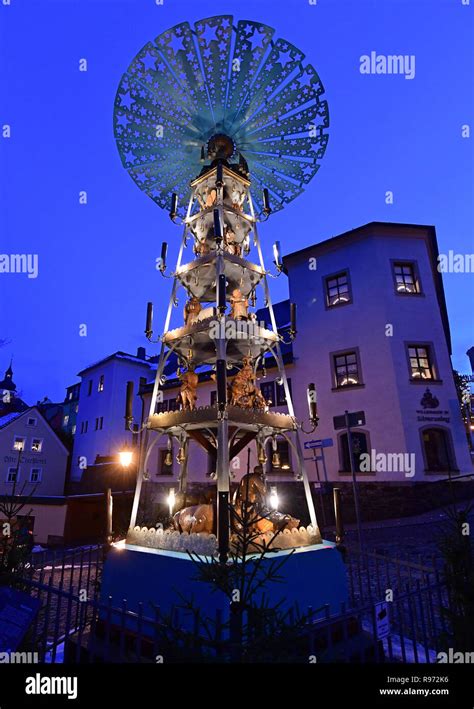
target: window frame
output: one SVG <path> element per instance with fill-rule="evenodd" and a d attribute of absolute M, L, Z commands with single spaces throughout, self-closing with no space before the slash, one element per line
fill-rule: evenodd
<path fill-rule="evenodd" d="M 41 467 L 32 467 L 30 470 L 29 482 L 34 484 L 42 482 L 42 478 L 43 468 Z M 33 471 L 35 471 L 35 470 L 39 471 L 39 477 L 37 481 L 32 480 Z"/>
<path fill-rule="evenodd" d="M 12 451 L 19 452 L 25 452 L 26 450 L 27 438 L 28 437 L 19 435 L 14 435 L 13 439 L 12 450 Z M 16 444 L 17 439 L 22 439 L 23 443 L 23 447 L 21 448 L 17 448 L 15 444 Z"/>
<path fill-rule="evenodd" d="M 35 453 L 40 453 L 44 450 L 43 449 L 44 438 L 35 437 L 31 439 L 30 450 L 30 452 Z M 34 441 L 38 441 L 39 443 L 39 449 L 34 451 L 33 446 Z"/>
<path fill-rule="evenodd" d="M 274 408 L 276 405 L 276 389 L 275 385 L 276 383 L 274 379 L 269 381 L 263 381 L 259 383 L 261 393 L 267 404 L 269 408 Z M 272 387 L 272 400 L 268 400 L 265 395 L 262 387 Z"/>
<path fill-rule="evenodd" d="M 438 366 L 433 342 L 408 340 L 404 342 L 409 378 L 409 382 L 415 384 L 422 384 L 426 386 L 427 383 L 442 383 L 442 379 L 440 379 Z M 432 376 L 430 379 L 419 377 L 413 377 L 412 374 L 411 359 L 409 351 L 410 348 L 423 348 L 427 350 L 427 358 L 429 363 Z"/>
<path fill-rule="evenodd" d="M 330 359 L 331 374 L 333 386 L 332 387 L 332 391 L 343 391 L 351 389 L 358 388 L 365 386 L 364 381 L 361 362 L 360 351 L 358 347 L 354 347 L 329 353 Z M 336 357 L 344 356 L 349 354 L 355 354 L 359 381 L 356 383 L 337 386 L 337 372 Z"/>
<path fill-rule="evenodd" d="M 419 270 L 418 263 L 416 260 L 406 259 L 390 259 L 392 278 L 395 295 L 405 297 L 411 297 L 424 296 Z M 395 269 L 398 266 L 408 266 L 412 269 L 413 279 L 417 290 L 414 292 L 405 292 L 397 290 L 397 285 Z"/>
<path fill-rule="evenodd" d="M 13 466 L 9 466 L 7 470 L 7 475 L 5 481 L 8 484 L 14 484 L 19 482 L 20 478 L 20 466 L 15 467 Z M 12 471 L 16 471 L 16 479 L 14 480 L 9 480 L 9 476 Z"/>
<path fill-rule="evenodd" d="M 344 463 L 343 446 L 343 438 L 348 436 L 348 431 L 344 429 L 339 431 L 337 435 L 338 459 L 338 466 L 339 464 L 338 474 L 342 476 L 348 476 L 352 475 L 349 464 L 349 470 L 344 470 L 343 461 Z M 364 435 L 366 440 L 367 453 L 370 454 L 371 448 L 371 441 L 370 432 L 366 429 L 361 427 L 351 428 L 351 435 L 358 434 Z M 368 470 L 370 471 L 365 471 L 356 470 L 355 474 L 359 476 L 376 477 L 376 471 Z"/>
<path fill-rule="evenodd" d="M 456 451 L 453 440 L 452 433 L 450 428 L 432 423 L 429 423 L 419 428 L 420 441 L 424 466 L 424 473 L 427 475 L 446 475 L 446 473 L 460 473 L 456 458 Z M 447 469 L 438 470 L 434 470 L 428 467 L 428 463 L 423 436 L 426 432 L 431 430 L 441 431 L 445 436 L 446 447 L 449 465 Z"/>
<path fill-rule="evenodd" d="M 353 304 L 354 300 L 349 268 L 343 268 L 333 273 L 323 276 L 323 287 L 324 301 L 326 310 L 331 310 L 335 308 L 341 307 Z M 349 300 L 346 302 L 342 301 L 337 303 L 331 304 L 329 302 L 329 296 L 328 281 L 339 277 L 346 274 Z"/>

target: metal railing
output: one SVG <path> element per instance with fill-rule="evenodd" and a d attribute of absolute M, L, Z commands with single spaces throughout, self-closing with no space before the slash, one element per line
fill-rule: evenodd
<path fill-rule="evenodd" d="M 194 612 L 191 625 L 183 610 L 176 608 L 169 617 L 164 617 L 158 607 L 140 605 L 132 611 L 125 600 L 118 606 L 114 606 L 111 599 L 101 599 L 99 594 L 100 578 L 106 547 L 98 546 L 35 556 L 26 574 L 15 582 L 41 601 L 41 609 L 30 630 L 26 643 L 29 649 L 38 653 L 40 661 L 55 662 L 157 662 L 201 661 L 223 662 L 246 656 L 233 637 L 226 620 L 218 610 L 213 618 L 203 618 Z M 328 607 L 316 610 L 308 608 L 294 648 L 286 659 L 301 662 L 434 662 L 450 633 L 445 609 L 450 607 L 450 600 L 443 574 L 436 567 L 370 553 L 359 554 L 352 551 L 345 557 L 350 600 L 332 615 Z M 272 660 L 271 648 L 263 659 Z"/>

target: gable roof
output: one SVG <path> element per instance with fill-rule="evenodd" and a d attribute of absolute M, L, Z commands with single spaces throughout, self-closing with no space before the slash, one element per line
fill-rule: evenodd
<path fill-rule="evenodd" d="M 4 416 L 0 417 L 0 430 L 8 426 L 21 418 L 34 412 L 46 425 L 54 435 L 58 442 L 67 454 L 71 453 L 61 440 L 47 419 L 43 415 L 39 409 L 35 405 L 21 412 L 13 412 Z"/>

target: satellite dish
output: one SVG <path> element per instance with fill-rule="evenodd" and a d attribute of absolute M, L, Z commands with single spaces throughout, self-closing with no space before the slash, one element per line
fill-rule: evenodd
<path fill-rule="evenodd" d="M 232 15 L 210 17 L 196 22 L 193 30 L 187 21 L 163 33 L 140 50 L 121 79 L 115 99 L 114 131 L 122 163 L 138 186 L 162 208 L 169 209 L 170 194 L 178 193 L 178 214 L 183 217 L 190 194 L 189 184 L 201 171 L 204 161 L 224 157 L 240 163 L 250 173 L 252 198 L 258 212 L 263 209 L 262 190 L 266 187 L 270 193 L 273 211 L 279 210 L 301 193 L 318 170 L 327 145 L 329 118 L 327 101 L 321 99 L 324 89 L 316 70 L 305 61 L 305 55 L 286 40 L 274 38 L 274 29 L 260 23 L 243 20 L 234 25 Z"/>

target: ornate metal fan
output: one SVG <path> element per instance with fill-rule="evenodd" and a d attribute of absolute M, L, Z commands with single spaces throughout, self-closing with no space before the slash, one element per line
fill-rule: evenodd
<path fill-rule="evenodd" d="M 176 192 L 179 198 L 178 213 L 183 215 L 190 192 L 189 183 L 199 172 L 206 158 L 208 140 L 218 133 L 232 138 L 235 158 L 246 160 L 252 181 L 252 198 L 258 209 L 262 208 L 261 195 L 263 187 L 269 188 L 274 212 L 299 195 L 317 171 L 327 145 L 329 120 L 327 101 L 320 99 L 325 89 L 312 65 L 304 63 L 305 55 L 286 40 L 273 39 L 274 30 L 266 25 L 244 20 L 234 25 L 232 15 L 212 17 L 196 22 L 193 30 L 186 21 L 163 33 L 143 47 L 122 77 L 115 100 L 114 131 L 123 164 L 137 185 L 161 207 L 169 208 L 170 193 Z"/>

